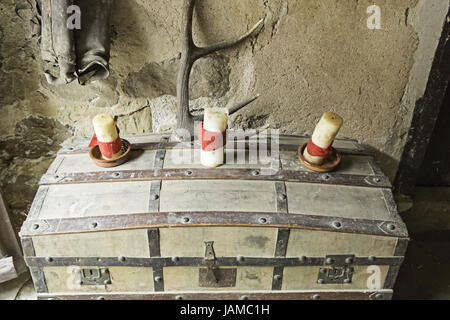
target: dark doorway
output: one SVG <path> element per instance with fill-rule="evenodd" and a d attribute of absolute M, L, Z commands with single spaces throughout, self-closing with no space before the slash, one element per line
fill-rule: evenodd
<path fill-rule="evenodd" d="M 450 186 L 450 90 L 447 88 L 445 97 L 428 147 L 420 171 L 417 181 L 417 185 L 422 186 Z"/>

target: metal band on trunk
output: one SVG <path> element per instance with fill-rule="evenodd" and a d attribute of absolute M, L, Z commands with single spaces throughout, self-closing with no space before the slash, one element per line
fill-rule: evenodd
<path fill-rule="evenodd" d="M 68 173 L 46 174 L 41 178 L 40 185 L 101 182 L 116 181 L 137 181 L 160 180 L 207 180 L 211 179 L 232 180 L 284 181 L 296 182 L 317 183 L 331 185 L 342 185 L 381 188 L 388 188 L 391 186 L 387 177 L 383 175 L 370 175 L 342 174 L 336 173 L 324 174 L 306 171 L 286 170 L 273 170 L 268 174 L 262 174 L 262 171 L 257 169 L 225 169 L 219 168 L 203 169 L 191 168 L 187 171 L 186 169 L 169 169 L 138 170 L 122 170 L 115 172 L 105 171 L 101 171 L 78 173 Z"/>
<path fill-rule="evenodd" d="M 81 266 L 105 267 L 110 266 L 141 267 L 150 267 L 157 268 L 182 266 L 191 267 L 208 267 L 208 262 L 202 257 L 177 257 L 176 260 L 171 257 L 155 257 L 145 258 L 123 257 L 26 257 L 26 262 L 29 267 L 37 267 L 39 268 L 49 266 L 67 267 L 76 265 Z M 276 267 L 324 266 L 329 264 L 326 263 L 326 257 L 286 257 L 274 258 L 270 257 L 264 258 L 244 257 L 244 259 L 237 259 L 237 257 L 221 257 L 216 259 L 216 265 L 219 267 L 237 267 L 242 266 L 263 267 L 267 266 Z M 359 266 L 382 265 L 396 266 L 401 264 L 404 258 L 402 257 L 374 257 L 359 257 L 355 257 L 352 265 Z"/>
<path fill-rule="evenodd" d="M 343 218 L 297 214 L 289 214 L 268 212 L 264 213 L 246 212 L 168 212 L 133 214 L 110 216 L 87 217 L 60 219 L 33 220 L 27 221 L 22 225 L 21 237 L 28 236 L 107 231 L 113 230 L 158 227 L 214 226 L 246 226 L 320 230 L 347 233 L 352 233 L 407 238 L 408 234 L 405 224 L 399 221 L 387 221 Z M 95 224 L 95 231 L 91 228 Z"/>
<path fill-rule="evenodd" d="M 216 292 L 212 293 L 208 292 L 156 293 L 152 292 L 134 293 L 101 293 L 93 294 L 89 293 L 67 294 L 42 294 L 38 295 L 38 299 L 43 300 L 133 300 L 388 300 L 392 298 L 393 290 L 380 290 L 376 291 L 358 290 L 334 290 L 320 291 L 310 290 L 312 291 L 276 292 L 267 291 L 263 292 L 248 291 L 232 292 Z"/>

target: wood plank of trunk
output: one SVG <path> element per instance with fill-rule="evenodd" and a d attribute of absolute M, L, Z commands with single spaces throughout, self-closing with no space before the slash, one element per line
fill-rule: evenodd
<path fill-rule="evenodd" d="M 0 259 L 0 283 L 1 283 L 17 278 L 17 273 L 15 269 L 14 262 L 12 257 L 5 257 Z"/>
<path fill-rule="evenodd" d="M 5 258 L 7 256 L 7 252 L 5 247 L 2 242 L 0 238 L 0 259 Z"/>
<path fill-rule="evenodd" d="M 24 273 L 27 269 L 25 263 L 22 256 L 22 251 L 15 233 L 12 227 L 6 207 L 1 194 L 0 195 L 0 259 L 7 259 L 7 260 L 2 261 L 0 273 L 4 270 L 8 271 L 4 271 L 11 275 L 12 273 L 9 271 L 13 258 L 15 263 L 15 273 Z M 0 274 L 0 283 L 2 278 Z M 8 257 L 10 256 L 12 257 L 8 260 Z M 11 266 L 14 267 L 14 264 Z"/>
<path fill-rule="evenodd" d="M 13 259 L 12 257 L 8 257 L 6 248 L 0 238 L 0 283 L 1 283 L 17 278 L 17 273 L 15 268 Z M 0 222 L 1 224 L 1 219 Z"/>

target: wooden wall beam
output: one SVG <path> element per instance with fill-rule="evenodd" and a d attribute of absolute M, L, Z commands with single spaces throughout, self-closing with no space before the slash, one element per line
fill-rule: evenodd
<path fill-rule="evenodd" d="M 17 237 L 12 227 L 6 206 L 0 193 L 0 283 L 16 278 L 20 274 L 27 270 L 20 245 L 19 245 Z"/>
<path fill-rule="evenodd" d="M 17 278 L 17 273 L 14 264 L 13 258 L 11 257 L 6 257 L 4 258 L 0 258 L 0 283 L 1 283 Z"/>

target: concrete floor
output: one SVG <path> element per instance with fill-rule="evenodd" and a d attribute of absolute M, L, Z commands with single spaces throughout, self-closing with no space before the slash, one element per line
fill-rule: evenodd
<path fill-rule="evenodd" d="M 450 299 L 450 188 L 418 188 L 413 207 L 401 215 L 407 225 L 411 239 L 404 262 L 400 271 L 395 288 L 394 299 Z"/>
<path fill-rule="evenodd" d="M 399 274 L 395 288 L 394 299 L 450 299 L 450 188 L 419 188 L 412 208 L 401 215 L 408 227 L 411 239 L 405 259 Z M 29 274 L 23 274 L 17 279 L 0 285 L 0 300 L 32 300 L 37 298 Z"/>
<path fill-rule="evenodd" d="M 21 275 L 18 278 L 2 284 L 0 284 L 0 300 L 36 300 L 36 295 L 32 281 L 29 273 L 25 273 Z"/>

